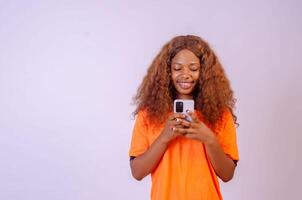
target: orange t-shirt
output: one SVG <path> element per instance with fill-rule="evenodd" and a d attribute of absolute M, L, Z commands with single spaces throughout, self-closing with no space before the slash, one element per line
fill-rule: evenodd
<path fill-rule="evenodd" d="M 178 137 L 170 143 L 158 165 L 151 174 L 152 179 L 151 200 L 214 200 L 222 199 L 216 174 L 206 153 L 204 145 L 199 141 L 182 137 Z M 146 151 L 162 131 L 164 124 L 157 126 L 150 126 L 146 117 L 146 113 L 142 111 L 139 112 L 134 126 L 129 156 L 138 156 Z M 219 143 L 226 154 L 232 159 L 238 161 L 239 158 L 236 140 L 236 131 L 233 119 L 230 111 L 226 111 L 223 115 L 218 127 L 213 130 L 216 134 Z M 204 121 L 201 113 L 197 112 L 198 117 L 202 121 Z"/>

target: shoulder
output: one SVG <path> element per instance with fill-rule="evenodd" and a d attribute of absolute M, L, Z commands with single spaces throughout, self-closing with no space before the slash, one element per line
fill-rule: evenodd
<path fill-rule="evenodd" d="M 233 120 L 233 115 L 230 109 L 228 108 L 227 108 L 223 110 L 222 113 L 221 117 L 221 121 L 224 122 L 231 120 Z"/>
<path fill-rule="evenodd" d="M 146 109 L 141 109 L 143 110 L 139 110 L 136 115 L 135 117 L 136 123 L 136 124 L 145 128 L 147 128 L 153 125 L 152 124 L 152 123 L 150 119 L 148 110 Z"/>
<path fill-rule="evenodd" d="M 140 126 L 146 130 L 150 131 L 151 132 L 156 132 L 160 129 L 162 128 L 165 123 L 165 121 L 157 121 L 157 120 L 152 118 L 150 113 L 147 109 L 143 109 L 139 111 L 138 111 L 135 117 L 136 119 L 136 124 Z M 167 116 L 168 118 L 168 113 Z"/>
<path fill-rule="evenodd" d="M 217 122 L 215 126 L 215 131 L 216 133 L 220 133 L 228 126 L 233 126 L 235 127 L 232 111 L 228 108 L 226 108 L 222 110 L 220 118 Z"/>
<path fill-rule="evenodd" d="M 157 118 L 159 117 L 154 117 L 154 113 L 153 115 L 148 109 L 142 109 L 138 111 L 137 112 L 135 116 L 136 120 L 140 120 L 144 121 L 145 124 L 151 127 L 154 126 L 158 126 L 162 125 L 165 121 L 165 119 L 169 117 L 172 113 L 171 112 L 164 114 L 160 114 L 164 116 L 164 120 L 163 121 L 159 121 L 161 120 Z"/>
<path fill-rule="evenodd" d="M 142 120 L 146 121 L 148 118 L 148 111 L 145 109 L 141 109 L 143 110 L 140 110 L 136 113 L 135 118 L 137 120 Z"/>

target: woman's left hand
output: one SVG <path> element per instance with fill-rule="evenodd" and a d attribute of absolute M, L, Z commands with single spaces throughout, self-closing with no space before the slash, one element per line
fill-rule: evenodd
<path fill-rule="evenodd" d="M 190 126 L 187 128 L 175 128 L 175 132 L 177 132 L 181 133 L 184 137 L 198 140 L 204 143 L 208 143 L 214 140 L 215 138 L 215 136 L 213 132 L 210 128 L 208 128 L 206 124 L 199 120 L 195 112 L 190 112 L 192 111 L 188 112 L 188 113 L 192 119 L 192 122 L 190 122 Z"/>

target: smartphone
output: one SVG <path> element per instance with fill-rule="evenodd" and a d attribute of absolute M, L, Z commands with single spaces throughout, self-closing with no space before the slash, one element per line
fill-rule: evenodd
<path fill-rule="evenodd" d="M 188 115 L 187 111 L 194 111 L 194 100 L 180 99 L 175 99 L 174 102 L 174 113 L 181 113 L 186 115 L 186 120 L 191 122 L 192 120 L 190 116 Z"/>

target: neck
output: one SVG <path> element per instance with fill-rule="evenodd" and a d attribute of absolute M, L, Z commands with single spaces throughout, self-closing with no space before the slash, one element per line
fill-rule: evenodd
<path fill-rule="evenodd" d="M 189 94 L 178 94 L 177 97 L 177 99 L 193 99 L 193 95 Z"/>

